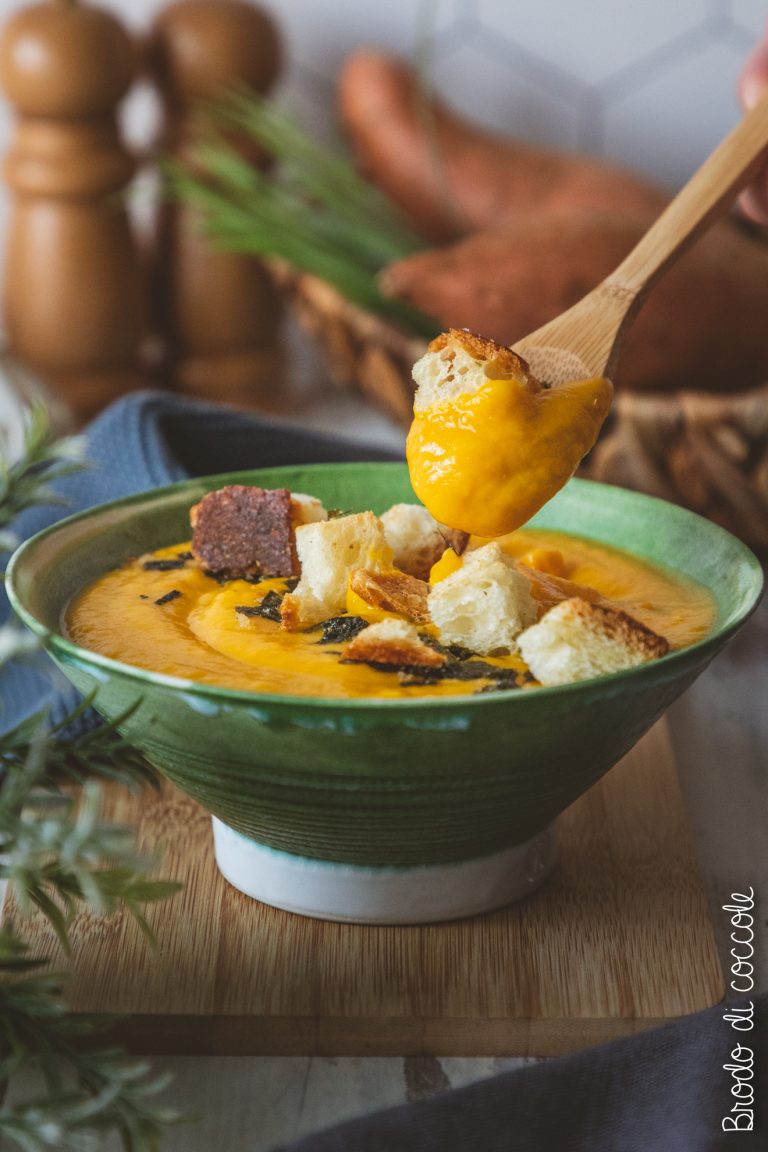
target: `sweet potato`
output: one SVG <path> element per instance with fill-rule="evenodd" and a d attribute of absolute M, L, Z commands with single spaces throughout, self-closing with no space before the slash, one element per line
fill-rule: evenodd
<path fill-rule="evenodd" d="M 568 308 L 613 270 L 649 226 L 648 213 L 631 217 L 617 213 L 574 209 L 541 212 L 503 230 L 479 232 L 451 245 L 413 255 L 390 266 L 380 276 L 381 289 L 433 315 L 443 327 L 467 327 L 509 345 Z M 752 386 L 768 379 L 768 248 L 724 222 L 702 239 L 656 286 L 631 326 L 619 363 L 616 385 L 637 389 L 697 388 L 721 391 Z"/>
<path fill-rule="evenodd" d="M 436 242 L 451 240 L 479 229 L 500 228 L 517 223 L 523 214 L 567 207 L 613 208 L 657 214 L 667 201 L 665 194 L 638 176 L 613 165 L 590 158 L 545 150 L 491 134 L 463 120 L 439 100 L 434 100 L 427 116 L 414 74 L 404 61 L 380 51 L 362 48 L 347 59 L 337 82 L 340 115 L 362 170 L 402 209 L 418 232 Z"/>

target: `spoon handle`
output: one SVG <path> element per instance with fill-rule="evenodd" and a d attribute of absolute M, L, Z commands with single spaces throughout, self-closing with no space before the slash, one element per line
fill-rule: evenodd
<path fill-rule="evenodd" d="M 614 272 L 604 282 L 604 286 L 622 296 L 633 297 L 636 306 L 666 269 L 730 204 L 738 193 L 760 169 L 768 157 L 768 93 L 720 144 L 673 199 L 657 220 Z"/>

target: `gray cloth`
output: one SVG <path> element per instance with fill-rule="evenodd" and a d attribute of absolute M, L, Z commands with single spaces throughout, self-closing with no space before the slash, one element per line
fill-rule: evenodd
<path fill-rule="evenodd" d="M 538 1063 L 418 1103 L 385 1110 L 291 1144 L 282 1152 L 759 1152 L 768 1151 L 768 996 L 756 1000 L 756 1021 L 752 1032 L 737 1032 L 724 1020 L 721 1006 L 653 1031 L 554 1060 Z M 730 1057 L 739 1045 L 752 1051 L 756 1079 L 743 1082 L 754 1087 L 755 1128 L 751 1131 L 723 1131 L 722 1122 L 739 1100 L 730 1093 L 738 1078 L 723 1065 L 748 1066 L 746 1050 L 736 1062 Z M 741 1104 L 748 1102 L 747 1092 L 741 1092 Z"/>

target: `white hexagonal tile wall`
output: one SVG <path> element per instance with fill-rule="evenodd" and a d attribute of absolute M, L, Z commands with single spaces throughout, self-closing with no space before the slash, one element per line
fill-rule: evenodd
<path fill-rule="evenodd" d="M 556 92 L 543 67 L 535 77 L 518 68 L 513 55 L 498 48 L 488 33 L 480 33 L 440 53 L 434 68 L 434 79 L 437 88 L 459 113 L 504 134 L 557 147 L 572 148 L 577 145 L 579 120 L 579 98 L 583 89 L 577 84 L 560 84 Z"/>
<path fill-rule="evenodd" d="M 287 4 L 267 4 L 282 26 L 289 55 L 320 74 L 333 78 L 344 58 L 359 45 L 369 43 L 407 55 L 411 54 L 424 26 L 420 11 L 421 5 L 409 0 L 388 0 L 384 3 L 361 5 L 354 3 L 333 4 L 326 0 L 292 0 Z M 456 20 L 458 9 L 455 2 L 429 5 L 429 27 L 432 34 L 438 34 Z"/>
<path fill-rule="evenodd" d="M 764 0 L 731 0 L 730 8 L 732 18 L 742 27 L 753 34 L 756 39 L 765 32 L 768 21 L 768 7 Z"/>
<path fill-rule="evenodd" d="M 568 0 L 548 0 L 544 3 L 511 6 L 507 0 L 476 0 L 476 16 L 482 25 L 531 53 L 533 69 L 538 58 L 585 82 L 599 82 L 655 51 L 697 26 L 709 15 L 710 7 L 706 0 L 645 0 L 641 3 L 629 3 L 624 0 L 581 0 L 577 5 Z"/>
<path fill-rule="evenodd" d="M 736 123 L 740 114 L 736 92 L 737 78 L 742 62 L 741 54 L 729 43 L 714 42 L 654 74 L 621 95 L 616 95 L 605 107 L 605 150 L 607 154 L 627 164 L 656 177 L 671 187 L 680 185 L 702 161 L 715 145 Z"/>

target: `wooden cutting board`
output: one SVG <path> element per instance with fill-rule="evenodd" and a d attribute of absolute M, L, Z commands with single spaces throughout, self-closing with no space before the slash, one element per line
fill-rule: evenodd
<path fill-rule="evenodd" d="M 364 927 L 313 921 L 261 905 L 231 888 L 217 873 L 212 854 L 210 819 L 196 804 L 171 787 L 136 798 L 112 786 L 106 792 L 108 818 L 137 825 L 143 849 L 164 852 L 160 873 L 184 881 L 183 893 L 148 912 L 159 946 L 153 954 L 133 923 L 121 914 L 107 921 L 85 913 L 73 925 L 74 955 L 64 958 L 41 917 L 30 922 L 31 949 L 51 954 L 56 970 L 68 970 L 68 1000 L 76 1012 L 126 1012 L 119 1038 L 135 1052 L 184 1054 L 359 1055 L 550 1055 L 628 1034 L 716 1003 L 725 992 L 705 897 L 693 857 L 666 726 L 663 721 L 615 768 L 559 821 L 560 862 L 542 891 L 507 910 L 461 922 L 420 927 Z"/>

